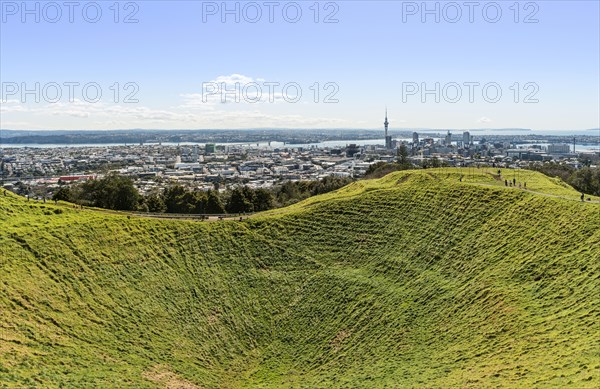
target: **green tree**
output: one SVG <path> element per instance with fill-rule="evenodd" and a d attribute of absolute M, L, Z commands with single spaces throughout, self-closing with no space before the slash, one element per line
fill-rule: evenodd
<path fill-rule="evenodd" d="M 574 172 L 568 179 L 568 183 L 578 190 L 587 194 L 590 194 L 600 196 L 600 168 L 595 168 L 585 167 Z"/>
<path fill-rule="evenodd" d="M 280 206 L 288 205 L 296 199 L 300 198 L 301 194 L 298 183 L 288 181 L 284 183 L 277 189 L 276 194 L 277 201 Z"/>
<path fill-rule="evenodd" d="M 208 197 L 206 193 L 202 191 L 196 191 L 194 192 L 190 192 L 185 198 L 188 203 L 189 207 L 190 213 L 203 214 L 207 213 L 206 211 L 207 199 Z"/>
<path fill-rule="evenodd" d="M 130 211 L 137 209 L 140 200 L 140 196 L 131 179 L 126 177 L 115 174 L 112 174 L 100 180 L 89 180 L 80 186 L 79 197 L 80 202 L 107 209 Z"/>
<path fill-rule="evenodd" d="M 73 196 L 73 194 L 71 190 L 68 186 L 62 186 L 60 189 L 53 194 L 52 200 L 56 201 L 60 201 L 75 202 Z"/>
<path fill-rule="evenodd" d="M 366 171 L 365 177 L 369 177 L 372 175 L 380 168 L 387 165 L 387 163 L 382 161 L 369 165 L 369 166 Z"/>
<path fill-rule="evenodd" d="M 255 192 L 251 187 L 247 186 L 243 186 L 242 189 L 243 194 L 247 202 L 250 204 L 249 209 L 247 212 L 253 212 L 254 210 L 255 196 L 256 198 Z"/>
<path fill-rule="evenodd" d="M 132 211 L 136 209 L 140 200 L 140 194 L 130 178 L 116 176 L 109 180 L 107 186 L 108 190 L 104 193 L 110 194 L 109 197 L 110 200 L 108 204 L 111 209 Z"/>
<path fill-rule="evenodd" d="M 575 168 L 569 165 L 550 161 L 551 162 L 538 163 L 529 163 L 528 169 L 538 171 L 550 177 L 558 177 L 564 181 L 568 183 L 570 178 L 575 172 Z"/>
<path fill-rule="evenodd" d="M 244 189 L 239 187 L 232 190 L 226 208 L 229 213 L 238 213 L 253 212 L 254 208 L 253 202 L 249 199 L 246 196 L 247 191 L 244 191 Z"/>
<path fill-rule="evenodd" d="M 185 203 L 189 199 L 189 195 L 187 189 L 180 185 L 174 185 L 166 189 L 163 195 L 163 200 L 165 204 L 167 213 L 190 213 L 189 205 Z"/>
<path fill-rule="evenodd" d="M 162 196 L 156 193 L 148 194 L 145 199 L 145 203 L 147 207 L 149 212 L 158 213 L 162 213 L 166 212 L 167 208 Z"/>
<path fill-rule="evenodd" d="M 354 179 L 346 177 L 327 176 L 321 180 L 316 182 L 311 192 L 311 195 L 317 195 L 327 193 L 338 189 L 351 183 Z"/>
<path fill-rule="evenodd" d="M 222 200 L 217 191 L 210 190 L 207 194 L 206 204 L 205 209 L 205 213 L 212 214 L 221 214 L 225 213 L 225 208 L 223 204 Z"/>
<path fill-rule="evenodd" d="M 400 166 L 403 169 L 407 169 L 411 168 L 411 164 L 408 158 L 409 154 L 406 146 L 403 142 L 398 149 L 397 154 L 397 162 Z"/>
<path fill-rule="evenodd" d="M 262 188 L 258 188 L 260 189 L 255 190 L 254 197 L 254 211 L 258 212 L 268 210 L 274 207 L 275 198 L 272 192 Z"/>

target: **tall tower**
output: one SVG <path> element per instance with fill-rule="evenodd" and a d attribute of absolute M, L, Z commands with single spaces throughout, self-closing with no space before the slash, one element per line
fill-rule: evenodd
<path fill-rule="evenodd" d="M 392 147 L 391 135 L 390 137 L 388 134 L 388 126 L 389 124 L 387 114 L 387 106 L 386 108 L 384 125 L 385 131 L 385 148 L 387 149 L 391 149 Z"/>
<path fill-rule="evenodd" d="M 385 139 L 387 139 L 388 135 L 388 126 L 389 124 L 387 114 L 387 109 L 386 107 L 385 118 L 384 124 L 385 130 Z"/>

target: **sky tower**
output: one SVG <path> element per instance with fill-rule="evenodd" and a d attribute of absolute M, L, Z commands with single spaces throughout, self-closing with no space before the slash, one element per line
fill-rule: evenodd
<path fill-rule="evenodd" d="M 388 134 L 388 126 L 389 124 L 387 114 L 387 109 L 386 107 L 385 115 L 385 119 L 384 123 L 385 129 L 385 138 L 387 138 Z"/>
<path fill-rule="evenodd" d="M 391 135 L 390 137 L 388 134 L 388 126 L 389 124 L 387 114 L 387 106 L 386 108 L 384 125 L 385 131 L 385 148 L 387 149 L 391 149 L 392 147 Z"/>

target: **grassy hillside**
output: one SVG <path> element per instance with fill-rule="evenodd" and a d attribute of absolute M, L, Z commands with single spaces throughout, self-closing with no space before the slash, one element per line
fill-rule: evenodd
<path fill-rule="evenodd" d="M 535 172 L 520 173 L 519 181 L 527 181 L 528 191 L 511 188 L 484 170 L 441 169 L 393 173 L 379 180 L 357 182 L 338 191 L 311 199 L 282 210 L 275 210 L 243 221 L 199 222 L 143 219 L 30 202 L 14 196 L 0 197 L 0 387 L 179 387 L 183 388 L 302 387 L 596 387 L 600 385 L 600 315 L 599 311 L 600 203 L 579 203 L 577 191 Z"/>

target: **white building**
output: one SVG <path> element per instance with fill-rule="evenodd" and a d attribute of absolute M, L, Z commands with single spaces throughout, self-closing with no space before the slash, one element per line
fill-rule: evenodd
<path fill-rule="evenodd" d="M 568 144 L 549 144 L 547 147 L 547 152 L 550 154 L 566 154 L 570 153 L 570 145 Z"/>

